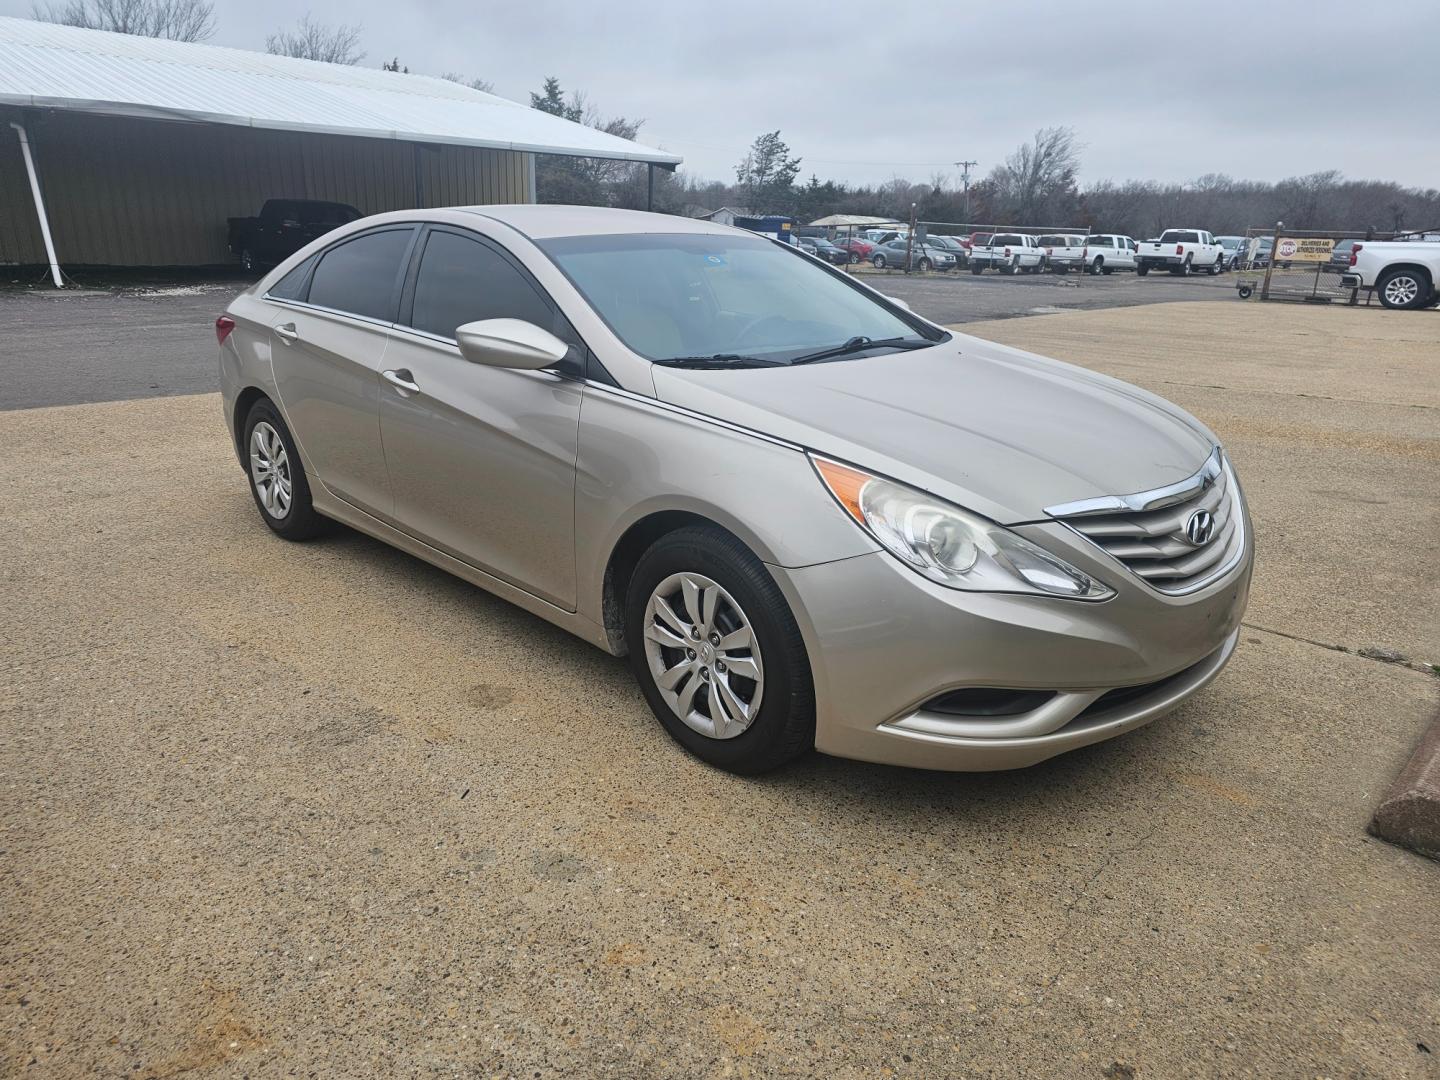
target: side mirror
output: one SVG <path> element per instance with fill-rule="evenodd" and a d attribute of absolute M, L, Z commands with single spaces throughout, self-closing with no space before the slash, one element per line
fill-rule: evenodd
<path fill-rule="evenodd" d="M 457 344 L 463 358 L 473 363 L 497 367 L 534 370 L 551 366 L 562 360 L 570 347 L 551 333 L 527 321 L 507 318 L 472 321 L 456 329 Z"/>
<path fill-rule="evenodd" d="M 886 299 L 893 304 L 907 311 L 912 311 L 911 307 L 908 302 L 900 298 L 891 296 L 886 296 Z"/>

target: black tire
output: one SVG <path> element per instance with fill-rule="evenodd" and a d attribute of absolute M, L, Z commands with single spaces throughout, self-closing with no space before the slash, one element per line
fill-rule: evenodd
<path fill-rule="evenodd" d="M 815 723 L 814 692 L 808 656 L 797 624 L 779 588 L 759 560 L 738 538 L 716 527 L 689 526 L 659 538 L 641 557 L 632 576 L 626 600 L 626 640 L 632 669 L 652 710 L 669 734 L 690 752 L 711 765 L 738 774 L 753 775 L 776 769 L 813 748 Z M 721 586 L 736 601 L 749 621 L 762 659 L 765 687 L 757 716 L 740 735 L 726 739 L 712 738 L 691 728 L 678 717 L 656 687 L 645 649 L 646 610 L 652 591 L 669 576 L 681 573 L 701 574 Z"/>
<path fill-rule="evenodd" d="M 1180 267 L 1174 271 L 1180 276 L 1189 276 L 1192 271 L 1192 258 L 1187 255 Z"/>
<path fill-rule="evenodd" d="M 1242 285 L 1237 288 L 1238 297 L 1242 299 L 1247 299 L 1253 294 L 1253 287 L 1249 285 Z"/>
<path fill-rule="evenodd" d="M 848 263 L 853 265 L 861 261 L 858 253 L 850 252 L 848 256 Z"/>
<path fill-rule="evenodd" d="M 296 541 L 308 540 L 327 532 L 330 520 L 315 512 L 301 457 L 292 436 L 278 410 L 268 398 L 261 398 L 252 405 L 244 421 L 242 449 L 244 453 L 248 486 L 262 518 L 272 531 L 286 540 Z M 252 441 L 256 427 L 262 423 L 268 424 L 283 442 L 286 460 L 282 470 L 289 480 L 291 493 L 289 507 L 278 514 L 267 508 L 256 479 L 257 470 L 253 462 Z"/>
<path fill-rule="evenodd" d="M 253 253 L 247 248 L 241 250 L 240 259 L 242 268 L 248 272 L 253 272 L 256 268 Z"/>
<path fill-rule="evenodd" d="M 1207 273 L 1211 276 L 1215 276 L 1219 274 L 1221 269 L 1221 261 L 1218 257 L 1207 269 Z"/>
<path fill-rule="evenodd" d="M 1014 275 L 1018 268 L 1012 264 L 1007 264 L 1005 265 L 1001 265 L 998 269 L 1000 274 L 1007 275 Z"/>
<path fill-rule="evenodd" d="M 970 271 L 973 275 L 980 276 L 983 272 L 983 266 L 978 263 L 975 263 L 970 266 Z"/>
<path fill-rule="evenodd" d="M 1140 277 L 1146 276 L 1150 272 L 1150 268 L 1147 264 L 1139 263 L 1135 269 L 1135 273 Z"/>
<path fill-rule="evenodd" d="M 1415 268 L 1402 266 L 1387 270 L 1380 275 L 1376 282 L 1374 291 L 1383 307 L 1398 310 L 1415 310 L 1427 306 L 1432 288 L 1432 283 L 1423 271 Z M 1406 300 L 1391 300 L 1391 285 L 1403 286 L 1406 281 L 1412 283 L 1411 298 Z"/>
<path fill-rule="evenodd" d="M 931 270 L 931 261 L 926 257 L 922 257 L 917 264 L 919 270 L 923 272 Z"/>
<path fill-rule="evenodd" d="M 1113 274 L 1115 268 L 1108 266 L 1102 266 L 1101 269 L 1101 273 L 1106 276 Z"/>
<path fill-rule="evenodd" d="M 872 265 L 877 269 L 884 269 L 886 266 L 886 259 L 884 255 L 877 254 L 872 259 Z"/>

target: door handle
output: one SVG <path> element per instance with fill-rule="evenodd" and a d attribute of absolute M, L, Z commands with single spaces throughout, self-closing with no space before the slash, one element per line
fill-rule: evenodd
<path fill-rule="evenodd" d="M 276 335 L 288 344 L 292 344 L 300 339 L 300 335 L 293 323 L 289 323 L 274 327 Z"/>
<path fill-rule="evenodd" d="M 407 369 L 384 370 L 381 375 L 394 386 L 403 391 L 411 393 L 419 393 L 420 387 L 414 382 L 412 373 Z"/>

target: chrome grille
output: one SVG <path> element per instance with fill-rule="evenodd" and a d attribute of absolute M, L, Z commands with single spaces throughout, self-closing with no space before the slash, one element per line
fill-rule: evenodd
<path fill-rule="evenodd" d="M 1217 447 L 1200 471 L 1184 481 L 1154 491 L 1090 500 L 1049 508 L 1047 512 L 1087 538 L 1157 590 L 1174 595 L 1194 591 L 1229 570 L 1243 549 L 1245 521 L 1236 484 Z M 1198 511 L 1208 512 L 1214 522 L 1207 542 L 1197 545 L 1187 534 L 1187 526 Z"/>

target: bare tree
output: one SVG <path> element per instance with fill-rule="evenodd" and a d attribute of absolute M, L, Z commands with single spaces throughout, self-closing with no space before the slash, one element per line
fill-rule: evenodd
<path fill-rule="evenodd" d="M 1003 211 L 1020 223 L 1040 224 L 1039 217 L 1068 212 L 1075 199 L 1080 148 L 1071 129 L 1063 126 L 1038 130 L 1032 142 L 1024 144 L 993 170 L 988 178 L 993 194 Z"/>
<path fill-rule="evenodd" d="M 32 7 L 32 15 L 36 20 L 90 29 L 96 29 L 147 37 L 189 42 L 204 41 L 213 35 L 215 29 L 214 6 L 210 0 L 66 0 L 63 4 L 47 0 Z"/>
<path fill-rule="evenodd" d="M 492 82 L 481 78 L 470 78 L 454 72 L 445 74 L 441 77 L 448 81 L 454 82 L 485 93 L 493 93 L 494 87 Z"/>
<path fill-rule="evenodd" d="M 267 37 L 266 50 L 271 54 L 354 66 L 367 55 L 357 48 L 363 28 L 360 24 L 331 26 L 313 21 L 308 13 L 299 20 L 295 31 L 282 30 Z"/>

